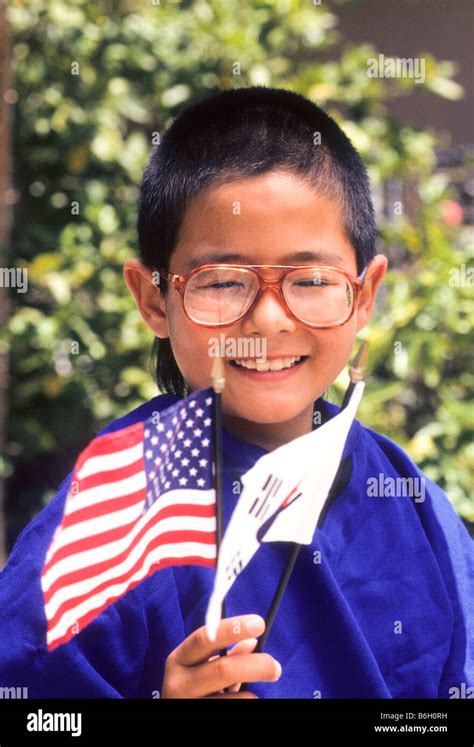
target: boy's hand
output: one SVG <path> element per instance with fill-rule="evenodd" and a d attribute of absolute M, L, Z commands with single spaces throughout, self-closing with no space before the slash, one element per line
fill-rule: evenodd
<path fill-rule="evenodd" d="M 238 692 L 242 682 L 267 681 L 277 681 L 281 674 L 281 666 L 271 655 L 263 653 L 252 653 L 258 640 L 253 636 L 260 636 L 265 628 L 265 621 L 258 615 L 243 615 L 221 620 L 218 628 L 216 641 L 212 642 L 208 639 L 206 626 L 197 629 L 169 654 L 166 663 L 162 692 L 162 698 L 258 698 L 248 691 Z M 215 655 L 216 651 L 236 644 L 226 656 Z M 224 692 L 224 688 L 230 688 L 229 692 Z"/>

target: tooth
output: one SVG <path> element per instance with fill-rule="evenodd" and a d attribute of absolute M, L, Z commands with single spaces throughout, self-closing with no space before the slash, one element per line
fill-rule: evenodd
<path fill-rule="evenodd" d="M 277 359 L 270 362 L 270 370 L 281 370 L 284 366 L 282 359 Z"/>
<path fill-rule="evenodd" d="M 269 361 L 265 361 L 258 359 L 249 359 L 245 360 L 241 359 L 239 360 L 235 359 L 235 364 L 247 369 L 256 370 L 262 372 L 272 370 L 279 370 L 290 367 L 297 362 L 301 360 L 302 356 L 293 356 L 285 358 L 275 359 Z"/>

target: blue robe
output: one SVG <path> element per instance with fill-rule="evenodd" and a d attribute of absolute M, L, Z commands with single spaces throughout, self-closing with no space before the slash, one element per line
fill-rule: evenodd
<path fill-rule="evenodd" d="M 252 683 L 248 688 L 262 698 L 349 698 L 454 697 L 457 692 L 474 684 L 474 637 L 473 633 L 474 561 L 472 541 L 443 491 L 425 476 L 400 447 L 356 421 L 352 425 L 343 455 L 344 472 L 334 487 L 322 525 L 316 532 L 311 545 L 302 548 L 265 648 L 283 665 L 280 681 Z M 166 658 L 191 632 L 203 625 L 216 569 L 202 566 L 180 566 L 161 569 L 113 604 L 68 643 L 49 654 L 46 647 L 46 625 L 40 580 L 45 554 L 62 515 L 70 478 L 69 474 L 48 506 L 22 531 L 0 576 L 0 687 L 27 687 L 29 698 L 153 698 L 160 695 Z M 227 595 L 227 616 L 254 612 L 265 617 L 291 547 L 285 543 L 264 543 Z M 240 476 L 267 452 L 224 431 L 224 528 L 237 501 Z M 368 478 L 425 478 L 425 499 L 369 495 Z M 143 419 L 177 401 L 172 395 L 160 395 L 107 427 L 102 433 L 113 431 Z M 317 404 L 327 420 L 340 409 L 322 398 Z"/>

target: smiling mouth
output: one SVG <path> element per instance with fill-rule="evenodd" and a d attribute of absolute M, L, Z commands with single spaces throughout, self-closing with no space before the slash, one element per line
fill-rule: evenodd
<path fill-rule="evenodd" d="M 291 356 L 289 357 L 275 358 L 270 360 L 246 359 L 234 359 L 229 361 L 229 364 L 235 367 L 242 368 L 259 372 L 278 371 L 295 367 L 299 365 L 309 357 L 307 356 Z"/>

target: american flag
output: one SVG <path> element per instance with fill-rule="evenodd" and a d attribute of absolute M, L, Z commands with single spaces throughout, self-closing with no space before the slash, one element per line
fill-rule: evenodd
<path fill-rule="evenodd" d="M 213 390 L 205 389 L 194 393 L 160 413 L 156 412 L 147 420 L 95 439 L 81 454 L 75 466 L 61 523 L 57 528 L 46 556 L 41 578 L 47 624 L 47 644 L 49 652 L 70 640 L 111 604 L 157 570 L 172 565 L 195 565 L 216 566 L 216 502 L 213 484 L 212 431 Z"/>

